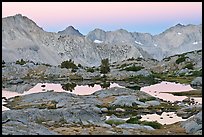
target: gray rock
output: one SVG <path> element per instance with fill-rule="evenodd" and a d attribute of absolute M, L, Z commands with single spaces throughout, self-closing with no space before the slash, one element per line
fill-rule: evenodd
<path fill-rule="evenodd" d="M 137 91 L 126 88 L 114 87 L 112 88 L 107 89 L 103 90 L 100 90 L 93 93 L 92 95 L 96 96 L 100 98 L 103 98 L 111 96 L 117 96 L 126 95 L 130 95 L 130 94 L 135 96 L 136 99 L 141 98 L 151 97 L 151 96 L 144 92 L 143 92 L 136 90 Z"/>
<path fill-rule="evenodd" d="M 26 123 L 24 123 L 16 121 L 11 121 L 7 123 L 2 125 L 2 134 L 5 135 L 59 135 L 58 133 L 48 130 L 47 128 L 43 126 L 32 122 Z"/>
<path fill-rule="evenodd" d="M 8 84 L 19 84 L 24 82 L 22 79 L 18 78 L 19 79 L 9 81 Z"/>
<path fill-rule="evenodd" d="M 125 109 L 120 108 L 116 108 L 115 111 L 118 112 L 125 112 Z"/>
<path fill-rule="evenodd" d="M 125 123 L 125 120 L 121 118 L 119 118 L 113 114 L 112 114 L 109 119 L 108 119 L 104 121 L 108 123 L 109 122 L 110 122 L 114 124 L 115 123 Z"/>
<path fill-rule="evenodd" d="M 192 86 L 202 86 L 202 77 L 196 77 L 191 83 Z"/>
<path fill-rule="evenodd" d="M 144 103 L 150 106 L 155 106 L 160 105 L 160 102 L 155 100 L 151 101 L 147 101 Z"/>
<path fill-rule="evenodd" d="M 196 133 L 197 131 L 202 130 L 202 111 L 200 112 L 191 118 L 185 121 L 181 122 L 181 125 L 184 129 L 185 127 L 186 132 L 192 134 Z"/>
<path fill-rule="evenodd" d="M 121 124 L 115 127 L 119 128 L 132 129 L 136 129 L 136 130 L 140 129 L 145 130 L 153 130 L 155 129 L 150 126 L 142 126 L 138 124 L 132 124 L 124 123 L 126 124 Z"/>
<path fill-rule="evenodd" d="M 134 96 L 129 96 L 131 95 L 127 96 L 122 96 L 116 97 L 116 100 L 112 103 L 110 104 L 113 106 L 125 106 L 132 107 L 132 105 L 136 100 L 137 98 Z"/>
<path fill-rule="evenodd" d="M 106 108 L 101 108 L 101 110 L 102 112 L 107 113 L 108 111 L 108 109 Z"/>

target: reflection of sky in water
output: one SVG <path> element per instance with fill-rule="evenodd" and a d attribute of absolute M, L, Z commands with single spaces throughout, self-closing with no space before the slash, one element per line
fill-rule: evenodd
<path fill-rule="evenodd" d="M 46 92 L 46 90 L 53 90 L 56 92 L 67 92 L 79 95 L 88 95 L 93 93 L 97 91 L 102 89 L 100 85 L 95 84 L 93 87 L 86 85 L 77 85 L 72 92 L 67 91 L 62 88 L 61 84 L 44 83 L 43 83 L 38 83 L 38 84 L 28 91 L 24 92 L 24 94 L 28 94 L 40 92 Z M 111 83 L 109 88 L 114 87 L 122 87 L 115 83 L 112 84 Z M 41 85 L 46 85 L 45 87 L 41 87 Z M 44 88 L 45 90 L 43 90 Z"/>
<path fill-rule="evenodd" d="M 194 89 L 189 85 L 179 84 L 178 82 L 178 84 L 174 82 L 162 82 L 154 85 L 144 87 L 143 86 L 140 90 L 145 92 L 153 96 L 164 100 L 173 102 L 176 101 L 181 101 L 185 99 L 186 98 L 188 97 L 185 96 L 175 96 L 171 94 L 165 93 L 161 93 L 164 92 L 179 92 L 195 90 L 196 89 Z M 202 103 L 202 98 L 196 98 L 194 99 L 200 103 Z"/>
<path fill-rule="evenodd" d="M 164 112 L 160 115 L 156 114 L 150 114 L 142 115 L 141 121 L 156 121 L 162 124 L 162 125 L 167 124 L 171 124 L 175 123 L 179 121 L 185 121 L 188 119 L 182 119 L 182 117 L 178 117 L 175 113 L 176 112 Z"/>
<path fill-rule="evenodd" d="M 54 90 L 56 92 L 66 92 L 75 94 L 80 95 L 88 95 L 93 93 L 97 91 L 102 89 L 101 86 L 96 84 L 92 87 L 87 85 L 83 85 L 79 86 L 77 85 L 72 92 L 67 91 L 62 88 L 61 84 L 45 83 L 38 83 L 37 85 L 30 89 L 31 90 L 26 91 L 22 94 L 15 92 L 8 91 L 4 90 L 2 90 L 2 97 L 6 97 L 7 99 L 15 96 L 19 96 L 28 94 L 42 92 L 46 92 L 48 90 Z M 111 83 L 109 88 L 114 87 L 122 87 L 115 83 Z M 2 111 L 6 110 L 10 110 L 7 107 L 3 106 L 2 107 Z M 5 102 L 2 101 L 2 105 L 4 103 L 5 105 Z M 40 87 L 43 85 L 45 85 L 45 87 Z"/>

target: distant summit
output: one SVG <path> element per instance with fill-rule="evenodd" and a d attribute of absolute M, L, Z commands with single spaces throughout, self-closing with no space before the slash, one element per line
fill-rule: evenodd
<path fill-rule="evenodd" d="M 57 32 L 60 34 L 69 35 L 82 36 L 83 36 L 81 33 L 72 26 L 68 26 L 65 30 Z"/>

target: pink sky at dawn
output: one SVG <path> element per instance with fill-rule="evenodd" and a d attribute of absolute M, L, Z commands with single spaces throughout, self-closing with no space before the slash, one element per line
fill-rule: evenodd
<path fill-rule="evenodd" d="M 26 16 L 36 22 L 42 28 L 47 31 L 58 31 L 62 30 L 71 25 L 73 26 L 81 32 L 85 34 L 92 30 L 96 28 L 100 28 L 106 30 L 106 31 L 119 29 L 121 28 L 126 29 L 131 32 L 140 31 L 155 33 L 161 32 L 170 27 L 178 23 L 187 24 L 202 24 L 202 2 L 2 2 L 2 17 L 12 16 L 16 14 L 21 14 L 24 16 Z"/>

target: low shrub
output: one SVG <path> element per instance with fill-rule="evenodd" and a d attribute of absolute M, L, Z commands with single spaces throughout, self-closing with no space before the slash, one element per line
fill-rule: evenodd
<path fill-rule="evenodd" d="M 187 64 L 182 68 L 194 69 L 193 68 L 193 63 L 189 63 Z"/>
<path fill-rule="evenodd" d="M 136 117 L 132 117 L 126 121 L 126 123 L 137 124 L 141 123 L 140 122 L 138 118 Z"/>
<path fill-rule="evenodd" d="M 93 73 L 94 71 L 94 69 L 93 68 L 89 68 L 85 71 Z"/>
<path fill-rule="evenodd" d="M 63 61 L 61 64 L 61 68 L 65 68 L 70 69 L 68 68 L 77 69 L 79 68 L 73 63 L 75 62 L 70 59 L 69 61 L 67 60 L 68 61 Z"/>
<path fill-rule="evenodd" d="M 27 63 L 27 62 L 22 59 L 20 61 L 18 60 L 17 59 L 16 64 L 23 65 Z"/>
<path fill-rule="evenodd" d="M 183 55 L 179 56 L 180 57 L 176 60 L 176 64 L 179 64 L 185 61 L 187 57 L 184 56 L 186 55 Z"/>

